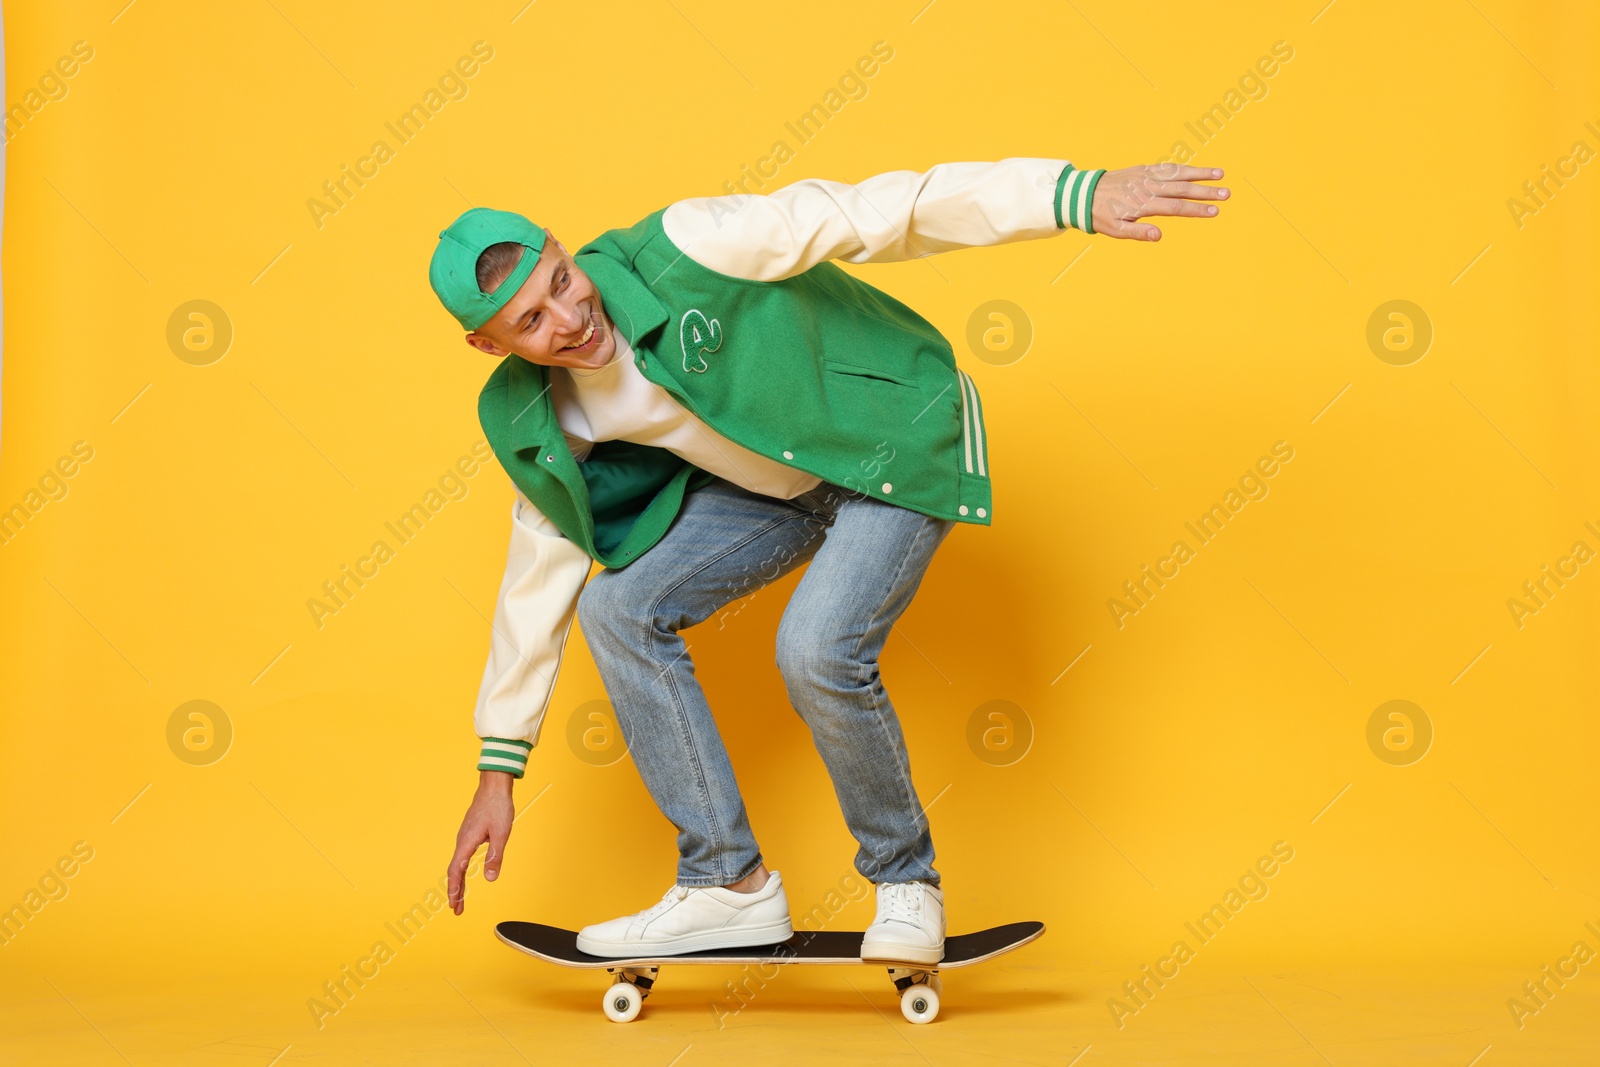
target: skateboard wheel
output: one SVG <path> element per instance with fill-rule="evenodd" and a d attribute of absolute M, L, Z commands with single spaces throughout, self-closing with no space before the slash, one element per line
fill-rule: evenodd
<path fill-rule="evenodd" d="M 603 1002 L 603 1010 L 608 1019 L 614 1022 L 625 1023 L 634 1020 L 640 1013 L 643 997 L 641 991 L 629 981 L 618 981 L 607 989 Z"/>
<path fill-rule="evenodd" d="M 939 994 L 931 984 L 916 983 L 906 988 L 901 995 L 901 1008 L 903 1016 L 910 1022 L 916 1024 L 924 1024 L 935 1020 L 939 1010 Z"/>

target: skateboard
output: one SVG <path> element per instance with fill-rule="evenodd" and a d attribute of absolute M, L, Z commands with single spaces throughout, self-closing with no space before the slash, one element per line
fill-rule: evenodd
<path fill-rule="evenodd" d="M 613 980 L 602 1001 L 603 1013 L 615 1023 L 635 1020 L 658 978 L 660 966 L 681 964 L 742 965 L 795 964 L 884 965 L 899 995 L 902 1013 L 909 1022 L 923 1024 L 933 1021 L 939 1011 L 942 986 L 939 971 L 979 963 L 1019 948 L 1044 934 L 1043 922 L 1018 922 L 946 938 L 943 959 L 936 965 L 860 959 L 863 931 L 798 931 L 786 942 L 765 946 L 705 950 L 675 955 L 628 957 L 599 957 L 577 950 L 575 931 L 530 922 L 506 921 L 496 925 L 497 937 L 510 947 L 555 964 L 582 969 L 605 969 Z"/>

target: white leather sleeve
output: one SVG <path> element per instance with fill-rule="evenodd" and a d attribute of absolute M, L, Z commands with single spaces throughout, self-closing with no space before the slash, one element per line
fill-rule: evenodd
<path fill-rule="evenodd" d="M 518 491 L 512 509 L 512 526 L 506 565 L 495 608 L 490 647 L 473 719 L 478 737 L 525 741 L 536 745 L 543 717 L 552 694 L 580 592 L 586 583 L 593 562 L 586 552 L 564 535 Z"/>
<path fill-rule="evenodd" d="M 775 282 L 833 258 L 855 263 L 902 261 L 948 250 L 1048 237 L 1066 231 L 1055 222 L 1055 190 L 1067 160 L 1015 157 L 993 162 L 955 162 L 936 165 L 925 172 L 892 171 L 852 184 L 821 179 L 804 179 L 762 195 L 737 194 L 681 200 L 666 208 L 661 222 L 668 237 L 688 257 L 714 271 L 745 279 Z"/>

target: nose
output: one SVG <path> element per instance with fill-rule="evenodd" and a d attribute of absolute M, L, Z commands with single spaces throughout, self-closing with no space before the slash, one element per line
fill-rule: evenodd
<path fill-rule="evenodd" d="M 588 318 L 576 304 L 562 304 L 559 308 L 561 315 L 561 320 L 564 331 L 570 333 L 580 332 L 587 326 Z"/>

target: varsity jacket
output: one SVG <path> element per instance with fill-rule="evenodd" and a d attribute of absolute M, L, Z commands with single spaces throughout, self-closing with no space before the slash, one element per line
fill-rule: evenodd
<path fill-rule="evenodd" d="M 923 172 L 893 171 L 854 185 L 810 178 L 764 195 L 736 195 L 679 200 L 625 229 L 608 231 L 577 251 L 575 261 L 591 278 L 636 370 L 711 430 L 744 449 L 848 489 L 935 517 L 987 526 L 992 513 L 985 430 L 979 394 L 941 333 L 912 309 L 832 264 L 898 261 L 954 249 L 1047 237 L 1072 227 L 1092 233 L 1092 194 L 1102 171 L 1079 171 L 1066 160 L 1012 158 L 995 163 L 948 163 Z M 687 495 L 715 476 L 667 449 L 620 440 L 596 443 L 579 462 L 563 437 L 550 396 L 550 368 L 508 355 L 497 365 L 478 398 L 480 422 L 495 454 L 517 488 L 512 537 L 474 719 L 483 746 L 478 768 L 522 774 L 550 700 L 580 593 L 593 563 L 622 568 L 651 549 L 671 525 Z"/>

